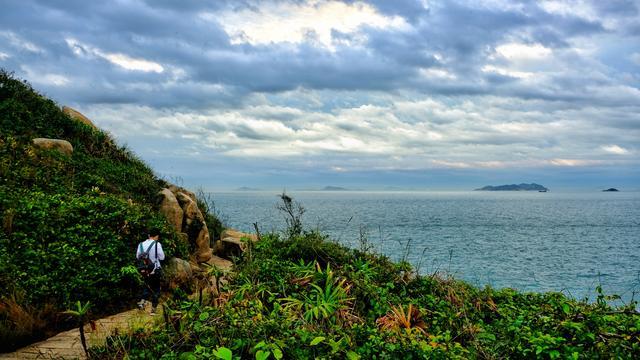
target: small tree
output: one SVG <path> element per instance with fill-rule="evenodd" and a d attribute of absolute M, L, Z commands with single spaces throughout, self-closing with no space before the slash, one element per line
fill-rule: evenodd
<path fill-rule="evenodd" d="M 86 341 L 84 330 L 85 321 L 86 321 L 89 311 L 91 305 L 89 301 L 84 304 L 77 300 L 75 309 L 68 309 L 62 313 L 70 315 L 77 318 L 79 328 L 81 343 L 87 357 L 89 357 Z"/>
<path fill-rule="evenodd" d="M 281 204 L 276 205 L 276 209 L 280 210 L 284 214 L 287 227 L 286 231 L 286 235 L 290 238 L 301 235 L 303 230 L 302 221 L 302 217 L 306 210 L 299 202 L 293 200 L 293 198 L 287 195 L 285 191 L 279 196 L 282 201 Z"/>

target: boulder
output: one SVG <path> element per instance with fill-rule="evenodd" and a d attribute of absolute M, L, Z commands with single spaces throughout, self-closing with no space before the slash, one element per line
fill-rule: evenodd
<path fill-rule="evenodd" d="M 169 288 L 174 289 L 183 286 L 188 286 L 193 279 L 193 270 L 192 266 L 188 261 L 175 257 L 168 260 L 166 264 L 162 267 L 163 271 L 164 280 L 169 287 Z"/>
<path fill-rule="evenodd" d="M 209 265 L 217 267 L 219 269 L 224 272 L 227 272 L 231 270 L 233 266 L 232 262 L 226 259 L 224 259 L 214 255 L 207 262 Z"/>
<path fill-rule="evenodd" d="M 181 193 L 189 198 L 195 202 L 197 201 L 197 199 L 194 193 L 183 188 L 173 185 L 171 185 L 167 188 L 170 190 L 175 194 L 179 201 L 183 201 L 179 199 L 179 194 Z"/>
<path fill-rule="evenodd" d="M 181 205 L 183 213 L 182 225 L 182 229 L 188 236 L 189 243 L 193 245 L 194 250 L 192 255 L 197 262 L 205 262 L 211 258 L 212 254 L 210 246 L 210 236 L 203 214 L 198 208 L 196 200 L 192 199 L 192 197 L 183 191 L 177 191 L 176 196 L 177 202 Z"/>
<path fill-rule="evenodd" d="M 188 196 L 181 192 L 177 192 L 177 198 L 182 208 L 184 215 L 185 224 L 190 225 L 196 219 L 204 222 L 204 218 L 197 205 L 197 202 L 193 200 Z"/>
<path fill-rule="evenodd" d="M 184 212 L 175 196 L 169 189 L 165 188 L 159 194 L 163 197 L 160 206 L 160 211 L 165 217 L 169 223 L 175 228 L 177 232 L 181 232 L 183 223 L 183 216 Z"/>
<path fill-rule="evenodd" d="M 68 141 L 64 140 L 56 139 L 40 138 L 36 138 L 32 140 L 32 142 L 35 148 L 39 149 L 48 150 L 56 150 L 66 155 L 70 156 L 73 152 L 73 146 Z"/>
<path fill-rule="evenodd" d="M 237 230 L 231 229 L 227 229 L 222 232 L 220 241 L 216 243 L 216 253 L 220 254 L 226 257 L 238 256 L 246 250 L 247 245 L 247 241 L 256 242 L 257 240 L 257 235 L 255 234 L 241 232 Z"/>
<path fill-rule="evenodd" d="M 74 109 L 66 106 L 63 106 L 62 111 L 67 115 L 73 119 L 80 122 L 90 126 L 91 127 L 97 130 L 97 128 L 90 119 L 89 119 L 81 113 Z"/>
<path fill-rule="evenodd" d="M 228 238 L 234 238 L 236 239 L 247 238 L 253 241 L 257 241 L 257 235 L 255 234 L 242 232 L 234 229 L 229 228 L 229 229 L 224 230 L 221 234 L 221 239 Z"/>
<path fill-rule="evenodd" d="M 197 261 L 200 262 L 205 262 L 209 260 L 212 256 L 212 251 L 210 247 L 210 238 L 207 226 L 204 222 L 202 227 L 195 240 L 196 249 L 194 254 Z"/>

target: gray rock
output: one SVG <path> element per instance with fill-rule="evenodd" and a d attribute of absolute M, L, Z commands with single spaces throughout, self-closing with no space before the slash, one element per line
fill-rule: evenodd
<path fill-rule="evenodd" d="M 73 147 L 69 141 L 57 139 L 40 138 L 36 138 L 32 140 L 32 142 L 34 147 L 38 149 L 47 150 L 56 150 L 66 155 L 70 156 L 73 152 Z"/>

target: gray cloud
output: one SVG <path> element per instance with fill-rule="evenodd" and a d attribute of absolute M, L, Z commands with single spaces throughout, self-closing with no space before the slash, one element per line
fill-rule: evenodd
<path fill-rule="evenodd" d="M 367 169 L 479 168 L 584 166 L 603 163 L 638 164 L 640 68 L 633 60 L 639 51 L 636 1 L 585 1 L 575 10 L 570 2 L 506 1 L 421 1 L 348 1 L 327 19 L 335 21 L 325 38 L 324 28 L 291 29 L 292 35 L 284 41 L 275 30 L 287 24 L 259 23 L 270 10 L 295 16 L 305 1 L 275 2 L 243 1 L 200 2 L 138 1 L 111 3 L 24 0 L 5 2 L 0 17 L 0 66 L 32 82 L 38 90 L 62 103 L 74 105 L 90 114 L 98 123 L 133 145 L 145 142 L 129 135 L 141 133 L 170 137 L 175 158 L 200 149 L 201 158 L 219 156 L 233 164 L 254 159 L 290 159 L 297 169 L 306 169 L 310 161 L 329 172 L 341 173 Z M 350 11 L 369 14 L 367 20 L 353 24 L 339 20 Z M 304 11 L 333 11 L 329 2 L 319 2 Z M 154 150 L 141 145 L 143 156 L 152 156 Z M 301 40 L 293 36 L 297 30 L 305 33 Z M 256 33 L 268 38 L 251 39 Z M 243 31 L 229 31 L 231 25 Z"/>

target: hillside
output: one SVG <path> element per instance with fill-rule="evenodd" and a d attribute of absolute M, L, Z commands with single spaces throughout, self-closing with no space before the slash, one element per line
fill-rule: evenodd
<path fill-rule="evenodd" d="M 26 82 L 19 81 L 7 72 L 0 71 L 0 205 L 2 224 L 0 235 L 0 353 L 70 326 L 68 319 L 59 313 L 75 301 L 90 301 L 96 315 L 129 307 L 138 290 L 139 277 L 133 265 L 134 248 L 152 226 L 162 229 L 162 241 L 168 257 L 188 255 L 188 245 L 178 240 L 176 232 L 159 212 L 158 192 L 168 185 L 130 151 L 116 144 L 110 136 L 96 128 L 87 120 L 67 109 L 74 117 L 65 114 L 58 105 L 35 92 Z"/>
<path fill-rule="evenodd" d="M 610 306 L 618 297 L 604 295 L 601 288 L 596 289 L 597 298 L 592 303 L 571 299 L 560 293 L 524 293 L 511 289 L 477 288 L 443 273 L 420 274 L 406 262 L 394 263 L 387 258 L 371 252 L 366 236 L 361 238 L 359 250 L 345 248 L 316 231 L 299 231 L 294 225 L 284 232 L 288 235 L 266 234 L 238 260 L 233 276 L 211 295 L 195 301 L 175 299 L 163 304 L 168 317 L 151 332 L 113 337 L 106 347 L 92 349 L 93 356 L 98 359 L 217 359 L 362 359 L 631 359 L 640 357 L 640 315 L 635 311 L 635 302 L 624 307 Z"/>

